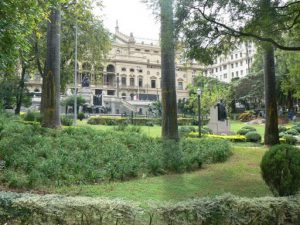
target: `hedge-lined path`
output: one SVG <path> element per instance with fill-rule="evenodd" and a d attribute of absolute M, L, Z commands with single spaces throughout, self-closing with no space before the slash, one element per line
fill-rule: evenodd
<path fill-rule="evenodd" d="M 124 182 L 117 182 L 99 185 L 84 185 L 68 187 L 64 187 L 60 189 L 52 190 L 57 193 L 72 195 L 99 196 L 116 198 L 114 197 L 143 202 L 151 200 L 162 201 L 178 201 L 185 200 L 189 198 L 213 196 L 220 195 L 226 193 L 231 193 L 238 196 L 249 197 L 254 197 L 271 196 L 271 194 L 261 177 L 259 165 L 266 148 L 262 147 L 247 147 L 240 145 L 233 148 L 233 155 L 227 162 L 209 165 L 205 165 L 203 169 L 189 173 L 181 174 L 168 175 L 156 177 L 151 177 Z"/>

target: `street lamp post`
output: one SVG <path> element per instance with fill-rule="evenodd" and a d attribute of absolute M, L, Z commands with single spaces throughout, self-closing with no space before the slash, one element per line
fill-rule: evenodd
<path fill-rule="evenodd" d="M 78 27 L 77 18 L 75 18 L 75 47 L 74 62 L 75 66 L 74 71 L 74 110 L 73 108 L 74 114 L 74 126 L 78 125 L 77 124 L 77 85 L 77 75 L 78 71 L 77 60 L 77 54 L 78 54 L 77 50 L 78 38 Z M 77 0 L 75 2 L 75 4 L 77 4 Z"/>
<path fill-rule="evenodd" d="M 197 90 L 198 104 L 198 135 L 200 139 L 201 137 L 201 96 L 202 92 L 200 86 Z"/>

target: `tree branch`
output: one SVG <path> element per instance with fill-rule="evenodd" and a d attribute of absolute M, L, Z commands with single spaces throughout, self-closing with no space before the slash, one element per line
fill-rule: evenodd
<path fill-rule="evenodd" d="M 204 19 L 225 29 L 231 32 L 227 34 L 229 34 L 235 37 L 249 37 L 254 38 L 260 41 L 264 42 L 268 42 L 275 46 L 276 47 L 282 50 L 289 51 L 300 51 L 300 47 L 296 46 L 293 47 L 287 46 L 282 45 L 277 42 L 273 39 L 268 37 L 263 37 L 253 33 L 251 33 L 240 31 L 237 30 L 213 19 L 208 17 L 200 8 L 198 8 L 191 6 L 192 9 L 196 10 L 201 14 Z"/>

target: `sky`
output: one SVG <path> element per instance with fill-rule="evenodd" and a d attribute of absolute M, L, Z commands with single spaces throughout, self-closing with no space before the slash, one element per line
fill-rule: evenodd
<path fill-rule="evenodd" d="M 102 17 L 105 27 L 109 29 L 112 32 L 114 32 L 117 19 L 119 24 L 119 31 L 127 35 L 129 35 L 131 31 L 135 38 L 143 38 L 146 43 L 148 38 L 151 43 L 151 40 L 158 40 L 160 27 L 159 23 L 155 18 L 155 17 L 152 13 L 151 9 L 148 8 L 146 4 L 141 2 L 141 0 L 103 0 L 104 9 L 101 14 L 105 14 Z M 96 14 L 100 13 L 97 9 Z"/>

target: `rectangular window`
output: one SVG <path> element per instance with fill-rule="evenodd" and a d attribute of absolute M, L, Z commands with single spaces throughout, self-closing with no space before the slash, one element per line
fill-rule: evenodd
<path fill-rule="evenodd" d="M 179 90 L 183 90 L 183 82 L 178 82 L 178 88 Z"/>
<path fill-rule="evenodd" d="M 227 79 L 227 74 L 225 74 L 223 75 L 224 79 Z"/>
<path fill-rule="evenodd" d="M 130 78 L 130 86 L 134 86 L 134 78 Z"/>
<path fill-rule="evenodd" d="M 121 80 L 121 84 L 122 86 L 126 86 L 126 77 L 122 77 Z"/>
<path fill-rule="evenodd" d="M 151 80 L 151 88 L 156 88 L 156 80 Z"/>
<path fill-rule="evenodd" d="M 234 64 L 231 64 L 231 68 L 234 68 Z"/>
<path fill-rule="evenodd" d="M 236 77 L 240 76 L 239 75 L 239 72 L 237 70 L 236 72 Z"/>
<path fill-rule="evenodd" d="M 143 79 L 141 78 L 139 78 L 139 87 L 143 87 Z"/>

